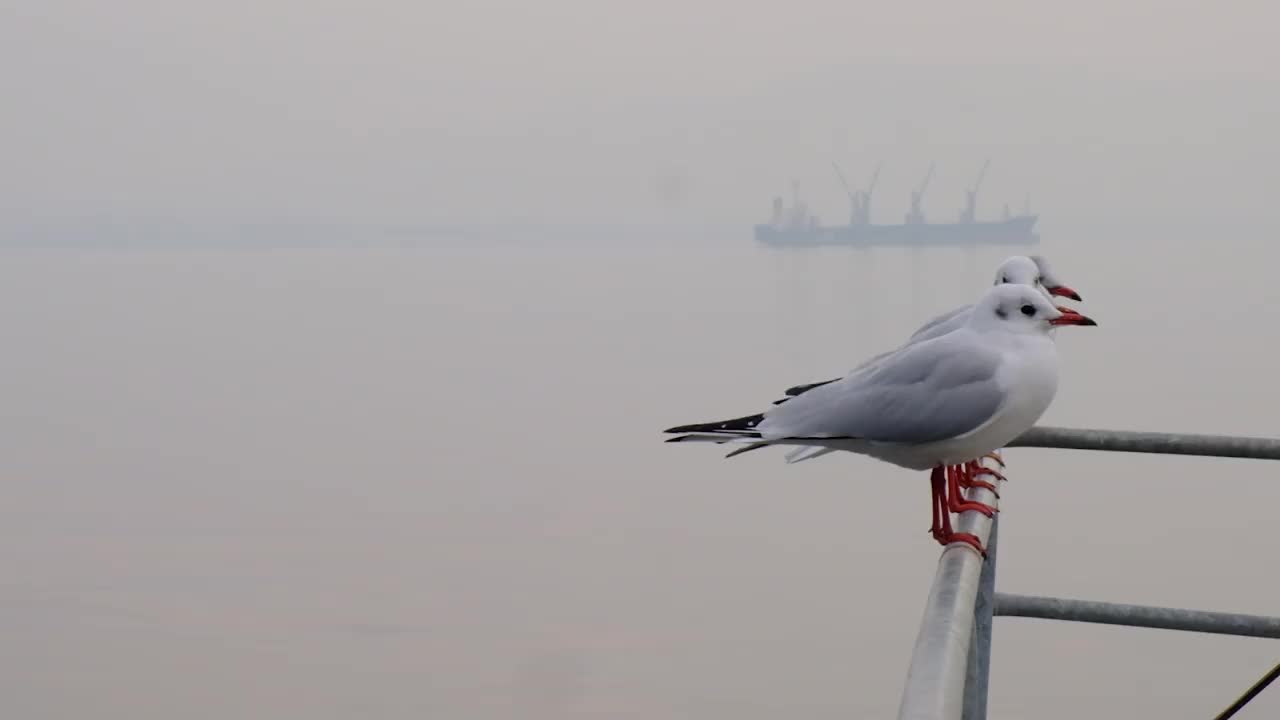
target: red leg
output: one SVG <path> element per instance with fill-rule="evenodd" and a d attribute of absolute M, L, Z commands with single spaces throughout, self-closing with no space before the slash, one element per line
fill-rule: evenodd
<path fill-rule="evenodd" d="M 942 475 L 942 470 L 939 466 L 931 471 L 931 485 L 932 523 L 930 532 L 936 541 L 942 542 L 943 535 L 943 517 L 947 514 L 945 499 L 945 480 Z"/>
<path fill-rule="evenodd" d="M 936 541 L 943 546 L 958 542 L 967 544 L 973 548 L 985 558 L 985 550 L 977 537 L 969 533 L 960 533 L 954 532 L 950 520 L 949 504 L 947 489 L 947 472 L 940 466 L 933 469 L 931 475 L 931 481 L 933 493 L 933 511 L 934 525 L 931 531 Z"/>
<path fill-rule="evenodd" d="M 977 465 L 976 461 L 970 461 L 962 465 L 956 466 L 956 470 L 959 474 L 958 479 L 959 486 L 963 489 L 969 489 L 973 487 L 982 487 L 997 493 L 995 486 L 989 482 L 976 480 L 974 469 Z"/>
<path fill-rule="evenodd" d="M 1001 481 L 1006 481 L 1007 479 L 1002 473 L 996 470 L 988 468 L 982 465 L 977 461 L 971 461 L 969 464 L 973 474 L 976 475 L 989 475 Z"/>
<path fill-rule="evenodd" d="M 996 509 L 983 503 L 967 501 L 961 492 L 960 477 L 964 470 L 960 467 L 948 468 L 948 510 L 953 513 L 959 513 L 971 510 L 979 512 L 992 518 Z"/>
<path fill-rule="evenodd" d="M 1004 480 L 1003 476 L 996 472 L 987 470 L 976 461 L 970 461 L 962 467 L 962 473 L 960 479 L 960 486 L 965 489 L 976 487 L 988 489 L 999 499 L 999 492 L 994 484 L 986 481 L 976 479 L 976 475 L 987 474 L 991 474 L 999 479 Z"/>

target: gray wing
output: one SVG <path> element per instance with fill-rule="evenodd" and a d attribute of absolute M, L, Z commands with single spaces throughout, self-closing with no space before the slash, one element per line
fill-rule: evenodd
<path fill-rule="evenodd" d="M 799 385 L 788 388 L 785 392 L 786 397 L 772 402 L 775 406 L 789 401 L 794 397 L 811 391 L 817 388 L 842 380 L 842 377 L 830 380 Z M 886 358 L 901 350 L 901 346 L 874 356 L 863 362 L 850 371 L 850 374 L 861 373 Z"/>
<path fill-rule="evenodd" d="M 796 437 L 852 437 L 876 441 L 916 444 L 948 439 L 973 431 L 991 419 L 1004 403 L 1007 394 L 996 379 L 1000 355 L 978 342 L 968 333 L 958 333 L 908 346 L 867 372 L 854 373 L 839 381 L 816 388 L 768 411 L 758 427 L 765 439 Z"/>
<path fill-rule="evenodd" d="M 917 329 L 909 339 L 907 343 L 915 343 L 941 336 L 964 325 L 968 319 L 968 314 L 973 305 L 965 305 L 938 316 L 932 319 Z"/>
<path fill-rule="evenodd" d="M 945 335 L 964 326 L 967 322 L 972 305 L 966 305 L 935 317 L 920 328 L 901 346 L 874 356 L 857 365 L 849 374 L 854 374 L 866 371 L 892 355 L 911 345 Z M 789 397 L 774 401 L 775 406 L 789 401 L 793 397 L 836 381 L 824 381 L 789 387 L 784 393 Z"/>

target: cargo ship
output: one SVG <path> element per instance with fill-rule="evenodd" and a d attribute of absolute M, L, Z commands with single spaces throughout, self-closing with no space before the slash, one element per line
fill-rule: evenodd
<path fill-rule="evenodd" d="M 978 220 L 976 216 L 977 194 L 989 166 L 989 162 L 983 166 L 976 182 L 966 192 L 966 204 L 955 223 L 929 223 L 923 211 L 922 200 L 934 173 L 935 166 L 931 164 L 923 182 L 911 194 L 911 204 L 902 224 L 876 224 L 871 221 L 870 201 L 881 170 L 877 168 L 865 190 L 852 191 L 838 165 L 832 164 L 851 202 L 850 222 L 845 225 L 822 225 L 802 201 L 794 183 L 792 207 L 787 207 L 781 197 L 774 197 L 771 221 L 754 227 L 755 240 L 762 243 L 777 246 L 812 246 L 835 245 L 870 246 L 1028 245 L 1039 243 L 1039 235 L 1033 230 L 1038 218 L 1027 206 L 1020 214 L 1012 215 L 1006 203 L 1003 217 L 998 220 Z"/>

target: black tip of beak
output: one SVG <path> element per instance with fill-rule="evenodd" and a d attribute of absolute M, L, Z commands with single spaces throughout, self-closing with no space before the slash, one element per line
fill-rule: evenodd
<path fill-rule="evenodd" d="M 1068 287 L 1062 286 L 1051 288 L 1050 293 L 1054 295 L 1067 298 L 1079 302 L 1083 301 L 1078 292 Z"/>
<path fill-rule="evenodd" d="M 1058 317 L 1050 321 L 1050 324 L 1056 326 L 1068 325 L 1083 326 L 1097 326 L 1097 322 L 1092 319 L 1077 312 L 1068 310 Z"/>

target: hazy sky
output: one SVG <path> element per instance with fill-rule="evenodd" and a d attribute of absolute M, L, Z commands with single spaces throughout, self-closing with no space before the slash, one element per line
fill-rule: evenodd
<path fill-rule="evenodd" d="M 876 205 L 879 219 L 897 219 L 931 157 L 940 162 L 925 208 L 938 218 L 953 215 L 984 157 L 994 160 L 979 212 L 1031 193 L 1038 208 L 1056 214 L 1204 214 L 1207 194 L 1219 212 L 1262 214 L 1279 177 L 1274 126 L 1280 111 L 1271 71 L 1280 55 L 1269 35 L 1280 13 L 1270 3 L 1080 2 L 1051 6 L 1023 3 L 682 2 L 606 3 L 560 0 L 538 3 L 305 2 L 292 0 L 204 3 L 123 0 L 116 2 L 7 2 L 0 11 L 0 85 L 7 107 L 0 119 L 0 209 L 13 220 L 88 215 L 383 220 L 694 220 L 737 224 L 764 216 L 770 198 L 796 177 L 824 217 L 843 217 L 846 208 L 828 163 L 835 158 L 859 179 L 880 159 L 887 163 Z"/>

